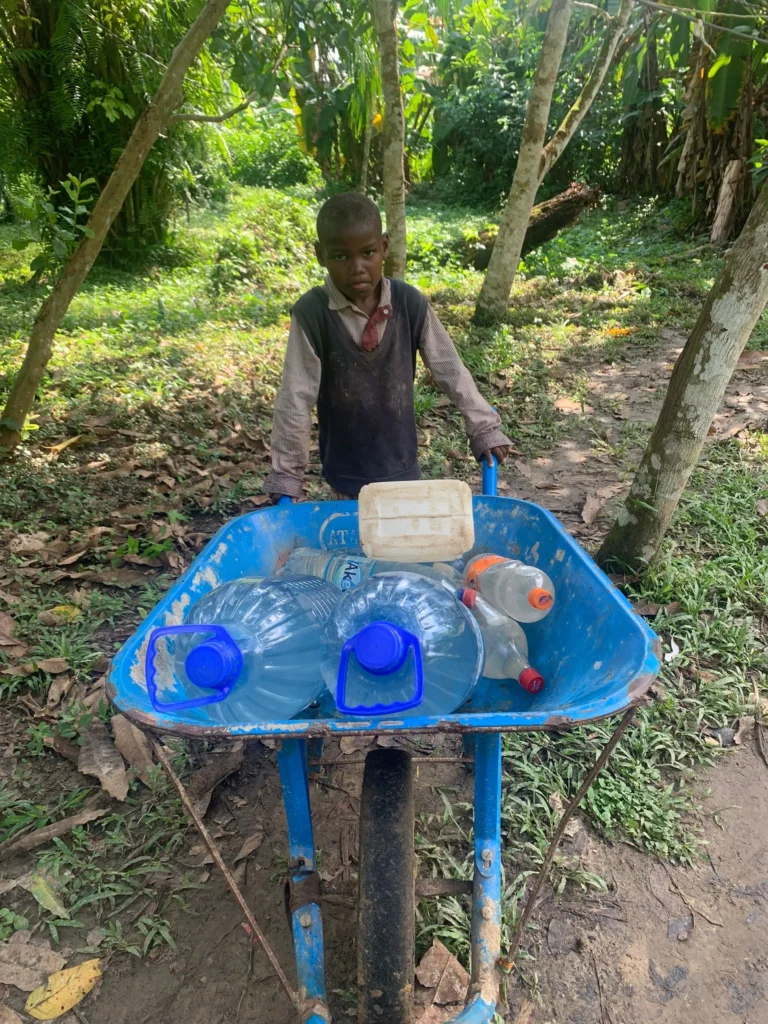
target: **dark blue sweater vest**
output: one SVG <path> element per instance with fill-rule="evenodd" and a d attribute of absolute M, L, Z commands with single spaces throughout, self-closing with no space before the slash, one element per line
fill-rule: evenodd
<path fill-rule="evenodd" d="M 321 381 L 318 399 L 319 445 L 324 477 L 334 489 L 355 496 L 366 483 L 419 479 L 419 469 L 413 388 L 417 352 L 427 312 L 427 299 L 416 289 L 394 278 L 391 282 L 392 317 L 388 321 L 380 345 L 370 353 L 364 351 L 353 341 L 337 312 L 329 309 L 327 294 L 323 288 L 314 288 L 299 299 L 292 311 L 321 362 Z"/>

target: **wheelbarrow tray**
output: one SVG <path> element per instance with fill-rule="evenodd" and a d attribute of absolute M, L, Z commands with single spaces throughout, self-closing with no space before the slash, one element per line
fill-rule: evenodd
<path fill-rule="evenodd" d="M 292 549 L 301 546 L 327 548 L 358 547 L 357 502 L 347 501 L 293 504 L 252 512 L 230 521 L 213 538 L 120 650 L 107 677 L 107 694 L 114 704 L 141 727 L 191 736 L 236 736 L 311 737 L 366 733 L 444 731 L 503 731 L 569 728 L 624 711 L 644 695 L 660 667 L 658 640 L 650 628 L 552 514 L 530 502 L 512 498 L 476 496 L 473 500 L 476 539 L 473 552 L 493 551 L 543 568 L 555 583 L 556 599 L 552 612 L 538 623 L 526 625 L 530 660 L 547 681 L 542 691 L 531 695 L 514 682 L 481 678 L 470 699 L 456 713 L 443 716 L 364 718 L 338 715 L 329 692 L 315 705 L 289 721 L 259 722 L 245 720 L 223 725 L 209 719 L 206 706 L 166 715 L 153 709 L 146 687 L 145 660 L 150 632 L 157 627 L 180 624 L 191 605 L 213 588 L 242 576 L 268 576 L 281 568 Z"/>

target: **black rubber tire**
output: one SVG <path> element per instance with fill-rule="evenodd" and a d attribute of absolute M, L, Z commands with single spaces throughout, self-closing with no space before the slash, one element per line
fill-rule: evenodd
<path fill-rule="evenodd" d="M 360 818 L 357 968 L 358 972 L 358 1024 L 411 1024 L 413 1003 L 415 920 L 413 776 L 410 753 L 397 749 L 377 749 L 367 755 L 364 769 Z"/>

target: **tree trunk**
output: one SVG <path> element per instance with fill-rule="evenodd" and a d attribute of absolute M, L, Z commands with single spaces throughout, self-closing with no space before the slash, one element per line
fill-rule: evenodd
<path fill-rule="evenodd" d="M 736 216 L 739 196 L 742 188 L 742 183 L 744 163 L 741 159 L 734 159 L 729 162 L 724 173 L 718 196 L 717 206 L 711 232 L 711 241 L 714 243 L 727 241 L 731 234 Z"/>
<path fill-rule="evenodd" d="M 600 190 L 581 183 L 575 183 L 563 192 L 533 207 L 522 246 L 523 256 L 553 238 L 562 230 L 575 224 L 583 212 L 597 204 Z M 462 248 L 469 251 L 464 265 L 471 264 L 475 270 L 481 271 L 487 269 L 495 243 L 495 238 L 491 233 L 483 231 L 476 240 L 463 243 Z"/>
<path fill-rule="evenodd" d="M 359 191 L 366 195 L 368 184 L 368 176 L 372 135 L 373 128 L 372 123 L 372 117 L 369 116 L 366 124 L 363 149 L 361 174 Z"/>
<path fill-rule="evenodd" d="M 601 48 L 591 72 L 582 90 L 564 118 L 561 124 L 545 147 L 542 156 L 539 174 L 540 181 L 557 161 L 567 146 L 588 112 L 602 85 L 606 74 L 614 58 L 617 48 L 626 28 L 633 5 L 633 0 L 621 0 L 617 13 L 611 20 L 609 31 L 604 38 Z"/>
<path fill-rule="evenodd" d="M 739 357 L 768 301 L 768 187 L 764 187 L 737 242 L 725 257 L 724 264 L 674 370 L 660 416 L 649 441 L 627 499 L 597 557 L 599 565 L 616 564 L 636 569 L 654 560 L 689 477 L 697 461 L 709 429 Z"/>
<path fill-rule="evenodd" d="M 390 243 L 390 255 L 386 265 L 386 272 L 389 276 L 402 279 L 405 273 L 406 255 L 405 185 L 404 164 L 405 121 L 398 65 L 398 41 L 394 18 L 398 0 L 372 0 L 373 19 L 378 38 L 384 101 L 383 148 L 383 187 L 387 229 Z"/>
<path fill-rule="evenodd" d="M 539 62 L 536 70 L 528 103 L 515 173 L 507 202 L 502 217 L 497 238 L 475 311 L 475 317 L 479 320 L 499 319 L 505 314 L 513 281 L 516 273 L 524 238 L 540 179 L 539 174 L 552 97 L 567 36 L 568 27 L 572 11 L 573 0 L 553 0 L 550 10 Z"/>
<path fill-rule="evenodd" d="M 228 6 L 229 0 L 207 0 L 200 13 L 174 50 L 154 98 L 140 116 L 127 143 L 93 209 L 88 224 L 94 236 L 84 238 L 64 267 L 50 294 L 43 303 L 32 328 L 25 357 L 11 389 L 0 423 L 0 451 L 10 452 L 18 443 L 25 423 L 33 404 L 36 391 L 51 355 L 53 339 L 71 302 L 90 270 L 102 247 L 110 227 L 137 177 L 151 147 L 165 127 L 174 109 L 179 106 L 183 98 L 182 87 L 186 72 Z"/>

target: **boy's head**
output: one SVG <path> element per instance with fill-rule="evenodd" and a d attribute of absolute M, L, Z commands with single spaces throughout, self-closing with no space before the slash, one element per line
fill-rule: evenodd
<path fill-rule="evenodd" d="M 371 299 L 381 281 L 384 262 L 389 254 L 389 243 L 387 235 L 383 233 L 381 217 L 377 207 L 370 199 L 358 193 L 344 193 L 332 197 L 322 207 L 317 218 L 317 240 L 315 249 L 318 260 L 327 270 L 332 281 L 341 292 L 354 303 L 361 306 Z"/>

